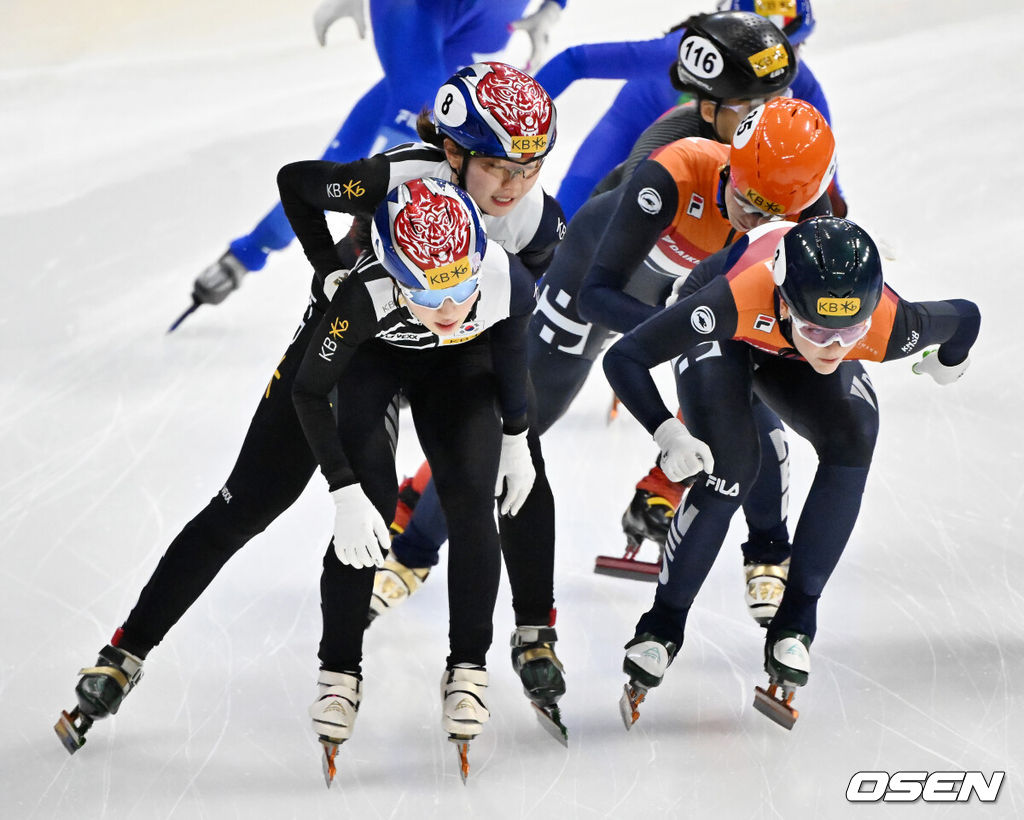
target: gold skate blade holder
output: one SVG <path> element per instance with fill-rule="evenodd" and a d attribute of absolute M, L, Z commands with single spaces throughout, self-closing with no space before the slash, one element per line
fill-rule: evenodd
<path fill-rule="evenodd" d="M 69 754 L 73 754 L 84 745 L 86 741 L 85 734 L 94 721 L 80 712 L 79 708 L 75 707 L 70 713 L 62 709 L 61 715 L 54 727 L 56 733 Z"/>
<path fill-rule="evenodd" d="M 766 691 L 761 687 L 755 687 L 754 708 L 785 729 L 791 730 L 799 716 L 799 712 L 791 706 L 796 691 L 790 691 L 782 697 L 778 696 L 779 684 L 771 683 Z"/>

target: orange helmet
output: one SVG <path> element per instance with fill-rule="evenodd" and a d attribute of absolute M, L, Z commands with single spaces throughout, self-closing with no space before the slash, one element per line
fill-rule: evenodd
<path fill-rule="evenodd" d="M 788 98 L 775 98 L 750 112 L 737 126 L 730 154 L 730 179 L 737 191 L 761 211 L 777 215 L 795 215 L 818 199 L 829 186 L 836 169 L 835 140 L 829 125 L 824 116 L 813 106 L 805 101 Z"/>

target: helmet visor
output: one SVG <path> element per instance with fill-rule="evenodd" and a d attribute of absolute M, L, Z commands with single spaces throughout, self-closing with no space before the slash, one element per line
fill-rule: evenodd
<path fill-rule="evenodd" d="M 819 326 L 801 319 L 790 309 L 790 316 L 794 330 L 806 341 L 817 347 L 825 348 L 837 341 L 843 347 L 851 347 L 863 338 L 869 330 L 871 325 L 871 317 L 857 324 L 842 328 L 830 328 Z"/>
<path fill-rule="evenodd" d="M 471 298 L 479 290 L 479 277 L 475 276 L 451 287 L 442 289 L 410 289 L 396 282 L 401 293 L 407 300 L 421 307 L 432 309 L 440 308 L 444 301 L 449 299 L 456 305 L 462 305 Z"/>

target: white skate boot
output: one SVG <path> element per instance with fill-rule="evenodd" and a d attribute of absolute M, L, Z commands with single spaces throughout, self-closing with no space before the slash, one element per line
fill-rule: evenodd
<path fill-rule="evenodd" d="M 658 686 L 661 682 L 667 669 L 678 651 L 678 647 L 674 642 L 664 640 L 650 633 L 641 633 L 625 645 L 626 652 L 623 662 L 623 672 L 630 676 L 630 681 L 624 685 L 624 692 L 620 700 L 620 712 L 625 726 L 628 731 L 639 717 L 638 707 L 645 697 L 649 689 Z"/>
<path fill-rule="evenodd" d="M 393 558 L 388 558 L 380 569 L 375 573 L 373 591 L 370 604 L 369 621 L 371 622 L 377 617 L 405 602 L 422 584 L 430 573 L 430 568 L 410 568 Z"/>
<path fill-rule="evenodd" d="M 781 602 L 785 590 L 790 562 L 788 558 L 780 564 L 768 564 L 744 563 L 744 572 L 746 581 L 745 602 L 752 618 L 762 627 L 767 627 L 776 613 Z"/>
<path fill-rule="evenodd" d="M 318 695 L 308 711 L 324 751 L 323 767 L 326 784 L 329 788 L 336 772 L 334 760 L 339 746 L 351 736 L 361 700 L 362 682 L 358 675 L 321 670 L 318 679 Z"/>
<path fill-rule="evenodd" d="M 806 635 L 789 630 L 782 630 L 765 643 L 765 670 L 769 676 L 769 686 L 767 690 L 756 686 L 754 705 L 756 709 L 785 728 L 791 729 L 800 713 L 791 706 L 796 688 L 807 684 L 810 670 L 809 649 L 811 639 Z"/>
<path fill-rule="evenodd" d="M 441 680 L 441 695 L 443 703 L 443 727 L 449 734 L 449 740 L 457 745 L 459 759 L 460 775 L 465 782 L 469 772 L 468 752 L 469 742 L 481 732 L 484 724 L 489 720 L 489 713 L 485 700 L 485 694 L 488 683 L 488 674 L 486 668 L 464 664 L 459 664 L 445 670 Z"/>

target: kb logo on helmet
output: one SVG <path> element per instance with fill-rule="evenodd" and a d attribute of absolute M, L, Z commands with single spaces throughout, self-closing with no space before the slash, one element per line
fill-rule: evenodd
<path fill-rule="evenodd" d="M 817 300 L 816 309 L 818 314 L 824 316 L 832 316 L 841 317 L 854 316 L 859 312 L 861 304 L 861 300 L 856 297 L 838 298 L 822 297 Z"/>
<path fill-rule="evenodd" d="M 468 259 L 461 259 L 447 265 L 431 269 L 424 272 L 430 289 L 445 289 L 458 284 L 472 275 L 472 271 Z"/>
<path fill-rule="evenodd" d="M 773 76 L 781 71 L 789 65 L 788 57 L 784 48 L 780 45 L 775 45 L 749 56 L 748 61 L 757 77 Z"/>

